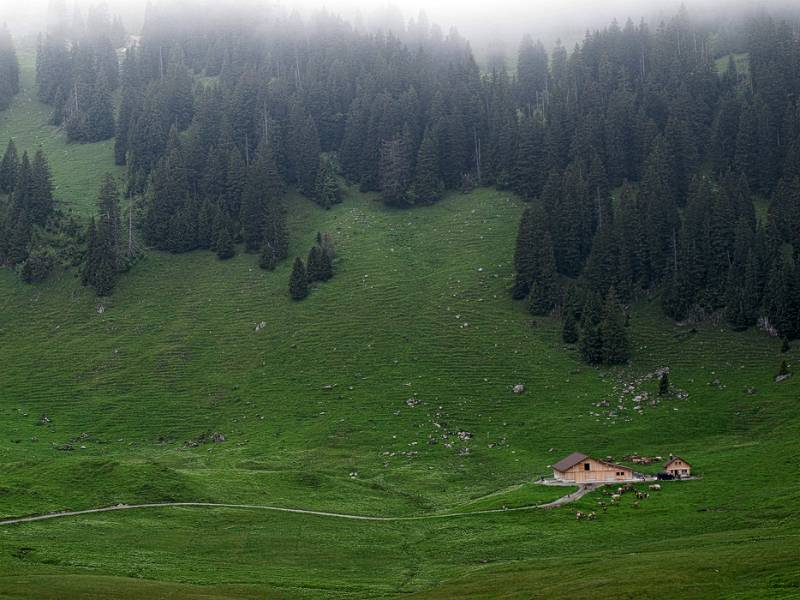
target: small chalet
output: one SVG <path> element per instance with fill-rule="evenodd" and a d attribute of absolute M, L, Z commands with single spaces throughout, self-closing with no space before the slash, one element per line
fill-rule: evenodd
<path fill-rule="evenodd" d="M 585 454 L 576 452 L 566 457 L 552 466 L 555 480 L 580 483 L 589 482 L 602 482 L 625 481 L 634 479 L 634 471 L 628 467 L 593 458 Z"/>
<path fill-rule="evenodd" d="M 664 472 L 668 473 L 678 479 L 683 478 L 687 478 L 691 476 L 691 465 L 686 461 L 680 457 L 674 456 L 667 461 L 664 466 Z"/>

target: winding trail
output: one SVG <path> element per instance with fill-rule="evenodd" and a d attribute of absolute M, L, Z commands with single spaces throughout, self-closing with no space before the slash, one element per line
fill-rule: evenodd
<path fill-rule="evenodd" d="M 439 519 L 521 511 L 556 508 L 577 500 L 597 488 L 599 484 L 581 484 L 576 491 L 561 497 L 549 503 L 519 507 L 425 515 L 388 517 L 361 515 L 252 504 L 237 504 L 202 502 L 174 502 L 131 504 L 121 504 L 84 510 L 64 511 L 0 520 L 0 526 L 12 525 L 52 519 L 115 511 L 154 508 L 185 507 L 194 507 L 260 510 L 363 521 L 395 522 Z"/>

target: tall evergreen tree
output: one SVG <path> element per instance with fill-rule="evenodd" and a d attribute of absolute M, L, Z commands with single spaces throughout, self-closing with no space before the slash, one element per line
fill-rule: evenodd
<path fill-rule="evenodd" d="M 16 147 L 12 138 L 8 143 L 6 150 L 0 163 L 0 194 L 10 194 L 14 189 L 16 182 L 19 165 L 19 159 Z"/>
<path fill-rule="evenodd" d="M 290 295 L 293 300 L 301 300 L 307 297 L 309 293 L 308 278 L 305 266 L 300 258 L 296 257 L 294 261 L 289 283 L 289 291 Z"/>
<path fill-rule="evenodd" d="M 601 329 L 601 324 L 603 320 L 603 307 L 600 298 L 594 293 L 589 293 L 582 309 L 582 314 L 580 330 L 579 349 L 582 357 L 584 361 L 590 364 L 598 364 L 602 362 L 604 357 L 603 350 L 603 337 Z"/>
<path fill-rule="evenodd" d="M 530 290 L 529 309 L 533 314 L 543 315 L 549 313 L 555 305 L 558 289 L 552 243 L 547 225 L 546 213 L 538 206 L 534 205 L 527 209 L 523 214 L 519 229 L 515 254 L 515 267 L 517 271 L 517 281 L 514 294 L 518 297 L 524 297 L 523 293 L 526 288 Z"/>
<path fill-rule="evenodd" d="M 120 221 L 118 193 L 116 184 L 112 176 L 108 175 L 99 192 L 97 224 L 92 218 L 87 233 L 87 250 L 83 273 L 83 284 L 94 288 L 98 296 L 107 296 L 111 294 L 114 288 L 121 265 L 121 258 L 119 249 L 120 235 Z"/>
<path fill-rule="evenodd" d="M 338 183 L 333 165 L 330 158 L 321 156 L 317 173 L 314 192 L 314 201 L 323 208 L 328 209 L 334 205 L 341 202 L 341 191 Z"/>
<path fill-rule="evenodd" d="M 414 178 L 408 196 L 410 203 L 417 205 L 424 205 L 431 204 L 439 200 L 443 194 L 444 184 L 439 174 L 438 155 L 438 143 L 431 128 L 426 128 L 417 156 Z"/>
<path fill-rule="evenodd" d="M 247 250 L 252 252 L 260 250 L 265 240 L 265 229 L 267 225 L 268 213 L 271 219 L 279 221 L 278 207 L 282 205 L 282 197 L 285 190 L 276 167 L 271 145 L 265 143 L 260 147 L 255 160 L 248 169 L 247 178 L 242 195 L 240 217 L 244 242 Z M 274 223 L 270 222 L 271 228 Z"/>
<path fill-rule="evenodd" d="M 28 208 L 30 219 L 32 223 L 40 226 L 44 226 L 54 209 L 52 176 L 50 170 L 47 160 L 42 149 L 40 147 L 35 153 L 31 168 L 31 188 L 30 203 Z"/>
<path fill-rule="evenodd" d="M 611 365 L 625 364 L 630 356 L 630 346 L 625 329 L 625 318 L 615 290 L 612 286 L 607 294 L 603 310 L 603 316 L 599 328 L 600 335 L 602 339 L 602 359 L 604 363 Z"/>

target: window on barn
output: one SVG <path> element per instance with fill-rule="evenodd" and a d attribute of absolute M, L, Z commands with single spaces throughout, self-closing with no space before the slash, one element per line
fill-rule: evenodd
<path fill-rule="evenodd" d="M 585 463 L 584 465 L 584 469 L 585 471 L 589 471 L 590 469 L 590 463 Z"/>
<path fill-rule="evenodd" d="M 687 474 L 687 469 L 682 469 L 681 472 L 683 474 Z"/>

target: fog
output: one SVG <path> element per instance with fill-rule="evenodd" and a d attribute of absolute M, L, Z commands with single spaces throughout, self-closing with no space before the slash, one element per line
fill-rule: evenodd
<path fill-rule="evenodd" d="M 698 19 L 765 10 L 775 13 L 797 4 L 795 0 L 446 0 L 395 0 L 391 2 L 362 0 L 179 0 L 197 9 L 205 3 L 240 5 L 244 3 L 278 5 L 288 12 L 296 10 L 306 17 L 321 9 L 340 14 L 349 21 L 361 27 L 375 29 L 397 29 L 423 12 L 429 21 L 438 25 L 446 32 L 453 26 L 472 43 L 474 49 L 479 53 L 489 47 L 504 49 L 510 56 L 515 52 L 519 41 L 524 34 L 540 39 L 549 47 L 558 39 L 570 45 L 582 38 L 586 30 L 600 28 L 616 19 L 621 23 L 630 18 L 637 22 L 642 18 L 653 25 L 675 13 L 683 3 L 692 17 Z M 16 36 L 35 33 L 44 28 L 49 0 L 0 0 L 0 21 L 5 21 Z M 122 17 L 130 33 L 138 33 L 148 0 L 106 0 L 111 13 Z M 68 14 L 74 13 L 74 5 L 84 12 L 91 5 L 101 4 L 103 0 L 56 0 L 64 3 Z M 178 0 L 149 0 L 155 4 Z"/>

